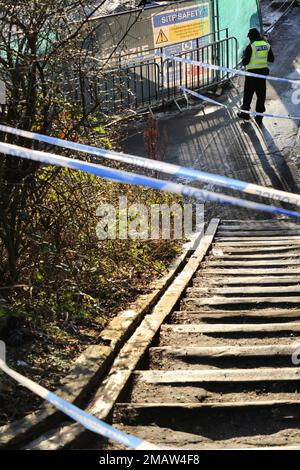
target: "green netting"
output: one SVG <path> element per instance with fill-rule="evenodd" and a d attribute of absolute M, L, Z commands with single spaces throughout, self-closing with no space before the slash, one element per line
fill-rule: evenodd
<path fill-rule="evenodd" d="M 219 11 L 219 29 L 228 28 L 229 30 L 229 36 L 235 36 L 238 41 L 238 58 L 241 59 L 243 51 L 249 41 L 247 37 L 249 29 L 255 27 L 261 30 L 261 20 L 259 4 L 259 0 L 215 0 L 216 12 Z"/>

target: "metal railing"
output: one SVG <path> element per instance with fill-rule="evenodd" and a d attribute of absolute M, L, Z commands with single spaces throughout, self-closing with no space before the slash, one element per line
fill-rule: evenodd
<path fill-rule="evenodd" d="M 120 57 L 118 66 L 105 71 L 97 80 L 93 80 L 86 84 L 83 98 L 86 106 L 98 102 L 100 111 L 107 114 L 119 113 L 127 109 L 132 109 L 137 111 L 167 103 L 177 98 L 182 94 L 179 88 L 181 86 L 194 90 L 200 90 L 217 84 L 226 78 L 226 72 L 222 72 L 167 60 L 154 54 L 155 49 L 144 57 L 135 58 L 128 55 Z M 203 62 L 221 65 L 228 67 L 235 67 L 238 62 L 238 46 L 236 37 L 227 37 L 202 46 L 200 39 L 193 43 L 194 47 L 190 50 L 172 54 L 179 57 L 188 58 Z"/>
<path fill-rule="evenodd" d="M 99 91 L 101 95 L 101 105 L 104 111 L 108 113 L 111 110 L 117 112 L 123 109 L 133 109 L 137 110 L 159 103 L 161 99 L 161 74 L 160 65 L 154 61 L 147 61 L 146 63 L 142 62 L 131 65 L 118 68 L 105 72 L 99 81 Z"/>
<path fill-rule="evenodd" d="M 227 73 L 211 69 L 207 69 L 196 66 L 178 62 L 167 61 L 164 64 L 164 80 L 162 88 L 162 97 L 164 101 L 169 101 L 177 97 L 181 94 L 179 87 L 183 86 L 192 90 L 199 90 L 216 84 L 224 80 L 228 74 Z M 237 44 L 237 38 L 231 37 L 207 45 L 193 50 L 186 53 L 176 54 L 177 57 L 186 58 L 205 63 L 215 64 L 227 67 L 231 66 L 235 67 L 238 61 Z"/>

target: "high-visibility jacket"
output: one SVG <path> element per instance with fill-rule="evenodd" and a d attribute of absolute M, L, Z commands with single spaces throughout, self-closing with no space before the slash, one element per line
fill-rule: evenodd
<path fill-rule="evenodd" d="M 252 54 L 251 59 L 249 63 L 246 67 L 247 70 L 268 68 L 268 58 L 269 52 L 271 48 L 270 44 L 263 40 L 259 40 L 261 41 L 256 41 L 251 44 L 252 52 Z"/>

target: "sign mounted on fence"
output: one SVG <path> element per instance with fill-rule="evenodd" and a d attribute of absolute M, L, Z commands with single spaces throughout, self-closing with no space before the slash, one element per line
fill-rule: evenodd
<path fill-rule="evenodd" d="M 191 41 L 214 31 L 214 0 L 178 0 L 160 5 L 141 8 L 107 16 L 94 17 L 89 20 L 86 27 L 92 32 L 89 47 L 98 59 L 110 58 L 106 65 L 110 68 L 115 59 L 119 64 L 119 58 L 128 54 L 135 56 L 147 55 L 148 51 L 168 45 L 187 41 Z"/>
<path fill-rule="evenodd" d="M 156 47 L 162 47 L 184 41 L 189 41 L 207 35 L 211 32 L 211 20 L 210 3 L 207 2 L 200 5 L 196 5 L 191 7 L 181 8 L 171 10 L 152 15 L 153 40 Z"/>

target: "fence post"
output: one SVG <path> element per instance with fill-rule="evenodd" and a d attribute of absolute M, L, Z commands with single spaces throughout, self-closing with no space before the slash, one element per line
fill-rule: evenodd
<path fill-rule="evenodd" d="M 5 81 L 4 83 L 1 79 L 0 81 L 0 105 L 5 105 L 6 103 L 6 88 Z"/>

